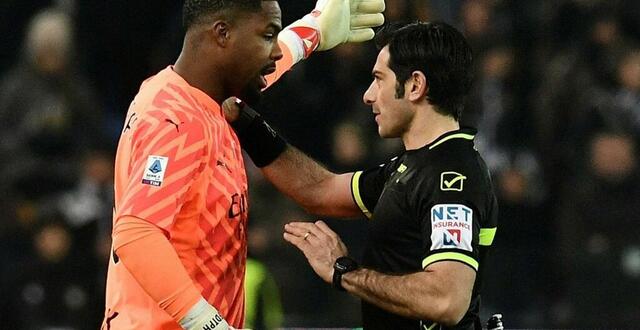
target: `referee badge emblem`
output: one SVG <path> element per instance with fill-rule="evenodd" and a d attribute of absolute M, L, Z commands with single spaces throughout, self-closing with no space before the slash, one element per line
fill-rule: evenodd
<path fill-rule="evenodd" d="M 441 172 L 440 189 L 443 191 L 463 191 L 464 185 L 464 180 L 468 178 L 462 174 L 455 172 L 451 171 Z"/>

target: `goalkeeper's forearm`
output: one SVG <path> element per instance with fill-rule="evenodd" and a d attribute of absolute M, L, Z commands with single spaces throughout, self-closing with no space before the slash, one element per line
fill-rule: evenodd
<path fill-rule="evenodd" d="M 197 329 L 224 330 L 231 329 L 218 312 L 204 300 L 182 264 L 176 252 L 158 227 L 144 220 L 135 217 L 125 216 L 117 220 L 114 228 L 113 243 L 115 252 L 122 264 L 136 280 L 143 290 L 166 312 L 185 329 Z M 166 270 L 162 276 L 158 276 L 157 269 Z"/>

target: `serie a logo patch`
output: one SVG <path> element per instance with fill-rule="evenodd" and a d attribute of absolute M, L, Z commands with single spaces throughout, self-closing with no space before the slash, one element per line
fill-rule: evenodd
<path fill-rule="evenodd" d="M 465 205 L 459 204 L 437 204 L 431 208 L 431 224 L 432 228 L 431 239 L 432 243 L 431 250 L 450 248 L 460 249 L 468 251 L 473 251 L 472 245 L 473 223 L 473 210 Z"/>
<path fill-rule="evenodd" d="M 142 179 L 142 183 L 154 186 L 160 186 L 163 182 L 168 162 L 168 157 L 151 155 L 148 158 L 144 173 Z"/>

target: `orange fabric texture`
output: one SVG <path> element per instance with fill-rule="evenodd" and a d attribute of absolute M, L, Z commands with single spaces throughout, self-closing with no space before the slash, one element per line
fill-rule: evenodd
<path fill-rule="evenodd" d="M 188 313 L 189 309 L 199 301 L 201 295 L 182 265 L 177 253 L 159 228 L 144 220 L 126 216 L 119 219 L 117 226 L 114 230 L 114 249 L 116 254 L 130 273 L 136 274 L 136 280 L 147 294 L 175 320 L 180 320 Z M 149 273 L 147 269 L 157 270 Z M 146 253 L 139 253 L 139 251 L 149 251 Z"/>

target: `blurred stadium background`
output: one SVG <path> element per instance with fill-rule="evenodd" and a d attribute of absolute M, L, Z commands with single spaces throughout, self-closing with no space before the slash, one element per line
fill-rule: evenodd
<path fill-rule="evenodd" d="M 507 328 L 636 328 L 640 322 L 640 173 L 639 163 L 640 111 L 640 2 L 616 0 L 511 1 L 501 0 L 387 0 L 386 20 L 443 20 L 463 30 L 475 52 L 476 79 L 462 122 L 480 128 L 476 144 L 490 166 L 500 201 L 500 224 L 491 259 L 486 263 L 484 313 L 502 312 Z M 111 221 L 113 155 L 125 113 L 142 80 L 175 61 L 181 45 L 180 1 L 94 0 L 4 0 L 0 1 L 0 305 L 0 329 L 97 329 L 101 320 Z M 369 108 L 361 103 L 376 53 L 373 44 L 341 46 L 334 51 L 318 54 L 298 66 L 265 94 L 264 114 L 289 141 L 335 170 L 346 171 L 379 164 L 401 150 L 398 141 L 379 140 Z M 275 285 L 258 305 L 270 307 L 257 313 L 272 327 L 354 327 L 360 324 L 358 300 L 332 289 L 316 277 L 301 254 L 282 240 L 283 223 L 293 220 L 315 220 L 278 194 L 250 164 L 250 255 L 267 269 Z M 365 240 L 365 220 L 328 222 L 343 236 L 353 256 L 359 256 Z M 281 0 L 285 25 L 307 12 L 315 1 Z"/>

